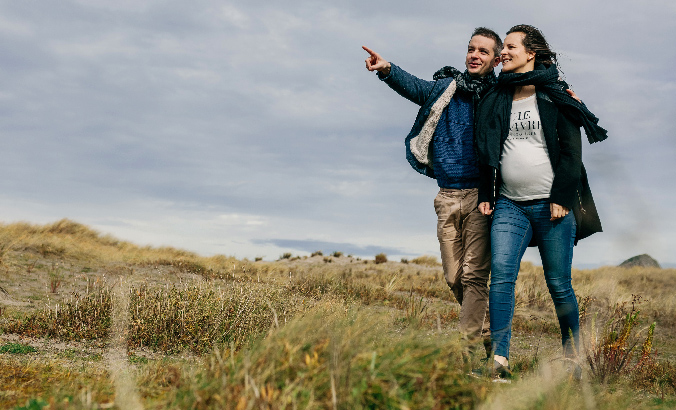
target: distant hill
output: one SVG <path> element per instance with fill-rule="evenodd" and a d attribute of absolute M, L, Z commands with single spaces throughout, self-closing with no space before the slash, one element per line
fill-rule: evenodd
<path fill-rule="evenodd" d="M 642 267 L 650 267 L 661 268 L 660 264 L 653 258 L 647 254 L 641 254 L 643 255 L 638 255 L 628 259 L 621 263 L 618 267 L 633 267 L 637 266 Z"/>

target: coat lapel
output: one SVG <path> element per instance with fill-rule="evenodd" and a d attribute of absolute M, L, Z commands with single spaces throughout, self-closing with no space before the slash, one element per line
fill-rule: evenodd
<path fill-rule="evenodd" d="M 558 118 L 558 109 L 556 106 L 546 94 L 538 92 L 536 102 L 537 100 L 538 109 L 541 120 L 541 124 L 543 131 L 552 166 L 554 169 L 556 165 L 555 163 L 559 156 L 559 147 L 557 129 L 557 121 L 542 121 L 542 118 Z"/>

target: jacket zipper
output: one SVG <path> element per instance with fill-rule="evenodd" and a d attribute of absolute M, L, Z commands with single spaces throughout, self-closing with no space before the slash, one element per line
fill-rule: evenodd
<path fill-rule="evenodd" d="M 581 199 L 581 195 L 579 190 L 577 190 L 578 198 L 580 207 L 580 211 L 585 214 L 586 214 L 586 210 L 583 208 Z"/>
<path fill-rule="evenodd" d="M 497 200 L 498 193 L 497 190 L 497 170 L 498 169 L 494 168 L 493 189 L 494 194 L 493 203 L 493 207 L 492 207 L 494 210 Z"/>

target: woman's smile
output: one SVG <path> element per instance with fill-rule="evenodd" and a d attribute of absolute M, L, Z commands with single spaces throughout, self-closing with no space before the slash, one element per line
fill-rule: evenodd
<path fill-rule="evenodd" d="M 534 67 L 534 61 L 535 53 L 527 51 L 523 43 L 524 33 L 514 32 L 509 34 L 505 37 L 504 46 L 501 52 L 501 61 L 503 66 L 502 71 L 507 72 L 514 72 L 518 73 L 532 71 Z"/>

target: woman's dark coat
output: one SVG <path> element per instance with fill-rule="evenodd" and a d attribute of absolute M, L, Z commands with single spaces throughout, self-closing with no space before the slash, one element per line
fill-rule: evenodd
<path fill-rule="evenodd" d="M 536 99 L 542 127 L 554 176 L 549 201 L 573 210 L 577 224 L 576 242 L 596 232 L 602 232 L 601 223 L 590 190 L 586 173 L 581 158 L 581 136 L 580 127 L 575 125 L 575 122 L 560 111 L 547 94 L 536 90 Z M 489 202 L 493 207 L 501 185 L 499 160 L 503 145 L 509 134 L 509 123 L 506 123 L 500 136 L 477 134 L 477 146 L 481 167 L 481 184 L 479 190 L 479 202 Z M 482 113 L 482 103 L 478 108 L 478 117 L 491 120 L 491 113 Z"/>

